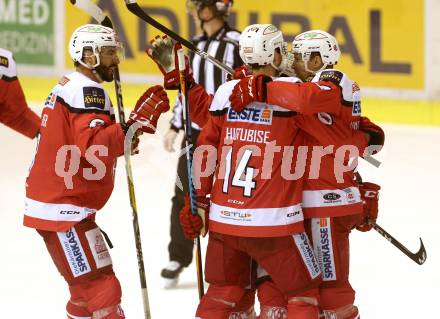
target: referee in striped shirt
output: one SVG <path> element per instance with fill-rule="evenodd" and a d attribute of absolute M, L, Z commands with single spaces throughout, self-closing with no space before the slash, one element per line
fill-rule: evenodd
<path fill-rule="evenodd" d="M 187 0 L 187 8 L 201 27 L 203 34 L 192 39 L 193 43 L 200 49 L 234 69 L 242 65 L 238 45 L 240 33 L 229 26 L 226 20 L 232 5 L 232 0 Z M 169 253 L 169 264 L 162 270 L 161 275 L 166 281 L 165 287 L 172 287 L 176 285 L 180 272 L 191 263 L 193 256 L 193 241 L 185 238 L 179 220 L 179 214 L 184 205 L 184 198 L 188 190 L 188 182 L 186 156 L 180 156 L 178 162 L 177 173 L 183 186 L 183 192 L 179 187 L 175 186 L 175 193 L 172 199 L 171 218 L 171 227 L 170 231 L 171 239 L 168 247 Z M 194 79 L 197 83 L 202 85 L 209 94 L 214 94 L 218 87 L 226 81 L 227 73 L 191 52 L 190 56 Z M 164 138 L 164 146 L 167 151 L 174 152 L 173 145 L 179 131 L 183 129 L 183 109 L 177 98 L 170 127 Z M 195 144 L 201 128 L 192 122 L 193 143 Z M 182 149 L 185 148 L 185 140 L 182 140 Z"/>

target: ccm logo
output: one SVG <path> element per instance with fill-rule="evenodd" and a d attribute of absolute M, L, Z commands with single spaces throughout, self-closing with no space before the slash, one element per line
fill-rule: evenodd
<path fill-rule="evenodd" d="M 293 217 L 300 214 L 300 211 L 296 211 L 294 212 L 288 213 L 286 217 L 288 218 Z"/>
<path fill-rule="evenodd" d="M 59 212 L 61 213 L 60 214 L 72 215 L 76 214 L 80 214 L 80 212 L 78 211 L 67 210 L 63 210 Z"/>
<path fill-rule="evenodd" d="M 375 198 L 378 194 L 378 192 L 376 191 L 366 191 L 364 195 L 364 197 L 369 198 Z"/>

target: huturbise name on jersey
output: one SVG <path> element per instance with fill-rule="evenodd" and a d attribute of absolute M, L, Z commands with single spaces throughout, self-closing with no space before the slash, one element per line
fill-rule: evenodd
<path fill-rule="evenodd" d="M 321 216 L 355 214 L 360 212 L 361 203 L 358 189 L 355 184 L 352 170 L 343 171 L 342 180 L 335 175 L 335 151 L 344 144 L 356 146 L 361 152 L 368 145 L 364 134 L 359 129 L 360 107 L 359 88 L 342 73 L 333 69 L 318 74 L 315 81 L 324 80 L 328 81 L 328 74 L 338 76 L 332 87 L 322 87 L 323 91 L 339 87 L 338 97 L 321 104 L 319 110 L 313 109 L 313 105 L 301 108 L 291 108 L 284 104 L 290 100 L 280 96 L 286 86 L 277 92 L 273 89 L 272 95 L 278 96 L 284 103 L 273 103 L 269 100 L 270 90 L 268 92 L 268 104 L 253 103 L 238 114 L 231 109 L 228 98 L 236 81 L 231 81 L 220 87 L 210 106 L 210 116 L 199 145 L 213 145 L 218 150 L 216 163 L 223 163 L 218 166 L 212 192 L 212 204 L 210 214 L 210 230 L 231 234 L 238 233 L 250 236 L 281 236 L 300 228 L 303 215 L 300 206 L 302 197 L 305 214 L 308 218 Z M 274 152 L 270 178 L 262 178 L 262 170 L 257 168 L 264 168 L 266 148 L 275 144 L 283 149 L 293 145 L 295 150 L 291 156 L 289 172 L 295 172 L 299 146 L 308 147 L 307 164 L 303 179 L 287 180 L 283 174 L 283 157 L 286 152 Z M 316 146 L 325 147 L 333 145 L 332 151 L 321 156 L 317 177 L 310 178 L 311 160 L 314 154 L 310 149 Z M 278 78 L 273 83 L 282 87 L 286 84 L 298 86 L 299 78 Z M 207 193 L 207 182 L 202 179 L 202 192 Z M 293 109 L 304 114 L 297 114 Z"/>
<path fill-rule="evenodd" d="M 211 145 L 222 151 L 217 152 L 217 163 L 225 163 L 216 167 L 215 180 L 212 186 L 209 220 L 210 230 L 215 232 L 248 237 L 263 237 L 284 236 L 303 231 L 303 215 L 300 204 L 301 200 L 302 179 L 287 180 L 281 176 L 281 164 L 283 160 L 283 152 L 277 152 L 273 154 L 273 160 L 271 178 L 262 179 L 261 174 L 255 174 L 257 168 L 263 167 L 264 156 L 267 145 L 271 142 L 281 146 L 303 145 L 303 136 L 295 126 L 295 113 L 276 106 L 259 103 L 253 103 L 240 113 L 234 112 L 230 106 L 229 97 L 237 81 L 229 81 L 221 86 L 214 96 L 210 108 L 210 116 L 199 138 L 199 146 Z M 210 190 L 213 176 L 206 178 L 201 178 L 201 191 Z"/>
<path fill-rule="evenodd" d="M 44 106 L 37 151 L 28 176 L 26 186 L 26 207 L 24 221 L 25 226 L 51 231 L 65 231 L 80 221 L 86 218 L 93 218 L 95 212 L 104 206 L 113 190 L 114 182 L 114 170 L 117 157 L 123 154 L 124 148 L 124 133 L 120 125 L 115 123 L 112 105 L 107 93 L 101 85 L 78 72 L 74 72 L 62 78 L 49 94 Z"/>

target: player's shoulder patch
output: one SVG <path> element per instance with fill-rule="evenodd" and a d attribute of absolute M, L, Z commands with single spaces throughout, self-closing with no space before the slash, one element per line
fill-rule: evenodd
<path fill-rule="evenodd" d="M 323 71 L 322 71 L 319 77 L 319 81 L 329 81 L 337 85 L 340 85 L 344 77 L 344 74 L 341 72 L 337 70 L 325 70 Z"/>
<path fill-rule="evenodd" d="M 68 107 L 69 111 L 75 113 L 93 113 L 106 114 L 110 115 L 110 110 L 111 106 L 109 97 L 102 86 L 98 83 L 77 72 L 70 73 L 62 78 L 53 91 L 57 96 L 57 100 L 62 100 L 62 104 Z"/>
<path fill-rule="evenodd" d="M 354 81 L 352 84 L 352 93 L 354 93 L 360 91 L 360 88 L 357 82 Z"/>
<path fill-rule="evenodd" d="M 44 102 L 44 107 L 49 107 L 47 108 L 53 109 L 55 105 L 57 95 L 56 97 L 56 94 L 52 91 L 51 91 L 46 99 L 45 104 Z"/>
<path fill-rule="evenodd" d="M 360 89 L 357 83 L 351 80 L 344 72 L 334 69 L 329 69 L 318 73 L 312 81 L 314 82 L 321 81 L 329 81 L 340 87 L 342 92 L 342 99 L 341 103 L 346 106 L 354 106 L 360 99 Z M 359 113 L 356 106 L 353 112 L 354 115 Z"/>
<path fill-rule="evenodd" d="M 8 57 L 1 55 L 0 56 L 0 66 L 2 66 L 6 68 L 10 67 L 9 66 L 9 61 Z"/>
<path fill-rule="evenodd" d="M 1 78 L 6 81 L 10 81 L 15 80 L 17 76 L 16 69 L 16 65 L 12 52 L 0 48 L 0 78 Z"/>
<path fill-rule="evenodd" d="M 63 76 L 58 83 L 59 85 L 63 86 L 67 84 L 70 80 L 67 76 Z"/>
<path fill-rule="evenodd" d="M 103 88 L 101 88 L 93 86 L 84 86 L 82 89 L 83 93 L 84 103 L 85 108 L 93 108 L 103 110 L 105 109 L 106 99 L 105 93 Z"/>

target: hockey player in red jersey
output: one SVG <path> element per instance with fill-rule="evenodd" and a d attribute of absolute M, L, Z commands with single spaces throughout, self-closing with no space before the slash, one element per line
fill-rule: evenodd
<path fill-rule="evenodd" d="M 322 156 L 319 174 L 314 178 L 310 178 L 313 168 L 310 162 L 308 166 L 309 177 L 304 180 L 303 203 L 306 229 L 313 242 L 314 250 L 323 273 L 323 282 L 320 287 L 320 303 L 323 318 L 353 319 L 360 318 L 358 310 L 354 305 L 355 293 L 348 280 L 349 268 L 349 233 L 354 228 L 364 231 L 371 229 L 368 220 L 375 220 L 377 216 L 377 205 L 379 186 L 372 183 L 363 183 L 358 186 L 354 178 L 354 169 L 349 169 L 338 176 L 334 161 L 336 155 L 334 150 L 327 150 Z M 294 64 L 297 76 L 304 81 L 330 81 L 341 88 L 341 98 L 335 109 L 329 112 L 320 112 L 313 118 L 308 117 L 300 126 L 308 133 L 305 138 L 307 145 L 329 147 L 310 133 L 318 129 L 335 138 L 350 140 L 351 132 L 360 128 L 368 134 L 369 145 L 383 145 L 384 139 L 383 131 L 366 118 L 360 118 L 361 107 L 359 86 L 340 71 L 333 68 L 341 55 L 335 38 L 324 31 L 313 30 L 298 35 L 293 42 Z M 293 90 L 297 90 L 296 85 L 289 83 L 273 82 L 264 87 L 258 87 L 259 81 L 254 80 L 255 86 L 249 86 L 249 79 L 244 79 L 235 89 L 233 96 L 235 107 L 240 108 L 250 101 L 257 101 L 277 104 L 292 110 L 299 110 Z M 259 294 L 277 296 L 277 288 L 269 282 L 259 287 Z M 357 146 L 362 156 L 366 144 L 361 142 Z M 262 308 L 271 309 L 263 303 Z M 266 96 L 262 96 L 260 92 L 266 92 Z M 357 154 L 351 156 L 356 159 Z M 268 316 L 261 318 L 273 318 Z"/>
<path fill-rule="evenodd" d="M 122 46 L 113 30 L 99 25 L 90 24 L 81 26 L 74 31 L 69 42 L 69 52 L 74 62 L 76 71 L 64 76 L 52 90 L 47 99 L 43 110 L 37 150 L 26 184 L 26 207 L 23 225 L 36 229 L 43 238 L 55 265 L 68 284 L 71 296 L 67 306 L 67 319 L 79 318 L 108 319 L 125 318 L 120 306 L 121 298 L 121 287 L 113 271 L 110 255 L 100 230 L 95 221 L 95 213 L 105 205 L 113 189 L 116 158 L 124 154 L 124 142 L 126 129 L 135 122 L 141 132 L 153 133 L 159 116 L 169 109 L 169 102 L 162 87 L 158 86 L 149 88 L 139 99 L 125 127 L 115 121 L 113 108 L 108 94 L 100 83 L 113 81 L 113 70 L 120 62 Z"/>
<path fill-rule="evenodd" d="M 17 75 L 16 64 L 14 60 L 12 52 L 4 49 L 0 48 L 0 123 L 1 123 L 28 137 L 32 139 L 36 136 L 40 126 L 40 118 L 28 106 Z"/>
<path fill-rule="evenodd" d="M 193 85 L 189 91 L 190 108 L 192 119 L 200 125 L 203 125 L 209 117 L 204 111 L 206 104 L 210 104 L 212 100 L 212 97 L 206 94 L 206 92 L 201 87 L 197 85 Z M 276 309 L 281 307 L 275 307 L 273 306 L 266 309 L 262 309 L 263 311 L 261 315 L 260 315 L 262 319 L 265 314 L 271 313 L 273 315 L 282 313 L 284 309 Z M 306 101 L 311 99 L 315 93 L 318 86 L 313 84 L 311 85 L 311 89 L 309 94 L 303 94 L 298 97 L 304 101 Z M 363 145 L 366 141 L 363 133 L 354 130 L 356 137 L 352 137 L 354 142 Z M 187 224 L 187 230 L 190 234 L 192 226 L 196 229 L 202 225 L 200 220 L 196 219 L 193 221 L 198 225 L 191 225 L 192 219 L 188 217 L 188 220 L 182 222 Z M 267 289 L 261 289 L 262 293 L 261 294 L 259 290 L 260 301 L 263 301 L 263 307 L 265 304 L 265 300 L 268 301 L 273 302 L 273 296 L 262 292 L 267 292 Z M 312 125 L 316 125 L 315 121 L 316 121 L 318 114 L 307 121 L 301 121 L 301 117 L 298 116 L 297 119 L 298 124 L 301 122 L 303 127 L 307 127 L 307 123 L 311 123 Z M 341 92 L 339 92 L 337 97 L 333 100 L 333 104 L 336 105 L 336 109 L 341 109 L 338 103 Z M 336 139 L 337 141 L 338 136 L 341 136 L 341 132 L 336 132 L 336 137 L 331 134 L 327 133 L 331 139 Z M 284 301 L 283 297 L 278 298 L 277 305 L 282 306 L 284 305 Z M 300 85 L 296 85 L 296 89 L 298 93 L 302 93 L 300 87 L 304 87 L 306 85 L 302 84 Z M 309 110 L 305 108 L 301 110 L 304 113 L 312 113 L 318 110 Z M 321 138 L 322 143 L 329 143 L 327 138 Z M 319 110 L 319 108 L 319 107 L 323 107 L 319 104 L 311 105 Z M 320 113 L 319 116 L 321 120 L 325 118 L 325 114 Z M 300 79 L 291 79 L 287 81 L 300 82 Z M 367 119 L 361 119 L 361 123 L 368 123 Z M 366 129 L 365 124 L 360 128 Z M 317 128 L 323 123 L 319 122 Z M 282 72 L 287 73 L 285 69 L 282 70 Z M 265 283 L 263 283 L 261 287 L 265 287 Z M 334 110 L 335 106 L 329 109 Z M 347 141 L 343 140 L 343 142 L 350 143 Z M 249 309 L 245 307 L 241 307 L 244 309 Z M 349 129 L 348 133 L 352 133 Z M 351 116 L 351 109 L 350 111 L 350 118 Z M 276 295 L 276 288 L 274 291 Z M 305 102 L 304 105 L 308 105 Z M 252 300 L 250 297 L 248 300 Z M 250 316 L 245 318 L 251 318 Z M 269 316 L 264 318 L 270 318 Z M 270 285 L 268 288 L 271 289 Z M 310 88 L 310 84 L 308 87 Z M 308 89 L 306 86 L 306 90 Z M 328 104 L 326 107 L 328 108 Z M 200 200 L 200 204 L 202 204 Z"/>
<path fill-rule="evenodd" d="M 303 133 L 298 130 L 295 113 L 274 105 L 255 103 L 248 106 L 239 113 L 230 107 L 229 97 L 237 81 L 231 81 L 218 88 L 210 107 L 210 116 L 202 131 L 199 145 L 194 154 L 196 171 L 199 164 L 197 154 L 213 147 L 217 150 L 215 180 L 212 186 L 213 174 L 202 178 L 197 200 L 199 211 L 207 216 L 209 204 L 209 222 L 203 223 L 203 218 L 191 215 L 188 206 L 181 213 L 181 222 L 188 237 L 197 236 L 202 226 L 211 229 L 206 260 L 206 279 L 211 285 L 198 307 L 197 316 L 204 319 L 228 318 L 233 308 L 245 294 L 244 288 L 250 284 L 252 258 L 264 267 L 272 277 L 288 302 L 288 318 L 318 318 L 319 314 L 316 290 L 320 271 L 315 262 L 313 251 L 309 245 L 307 235 L 302 232 L 301 201 L 303 180 L 285 177 L 285 161 L 296 157 L 297 147 L 303 145 Z M 244 30 L 240 39 L 240 54 L 245 63 L 252 66 L 253 72 L 273 76 L 278 75 L 284 47 L 281 33 L 272 25 L 251 25 Z M 340 95 L 338 87 L 322 89 L 315 85 L 302 85 L 307 90 L 314 91 L 315 104 L 323 108 L 326 101 L 334 99 Z M 268 156 L 264 155 L 273 147 L 288 148 L 295 151 L 287 155 L 276 151 Z M 272 170 L 268 176 L 263 176 L 267 167 Z M 286 166 L 291 173 L 292 160 Z M 211 167 L 203 161 L 201 167 Z M 265 163 L 269 157 L 272 164 Z M 211 193 L 210 201 L 205 197 Z"/>

